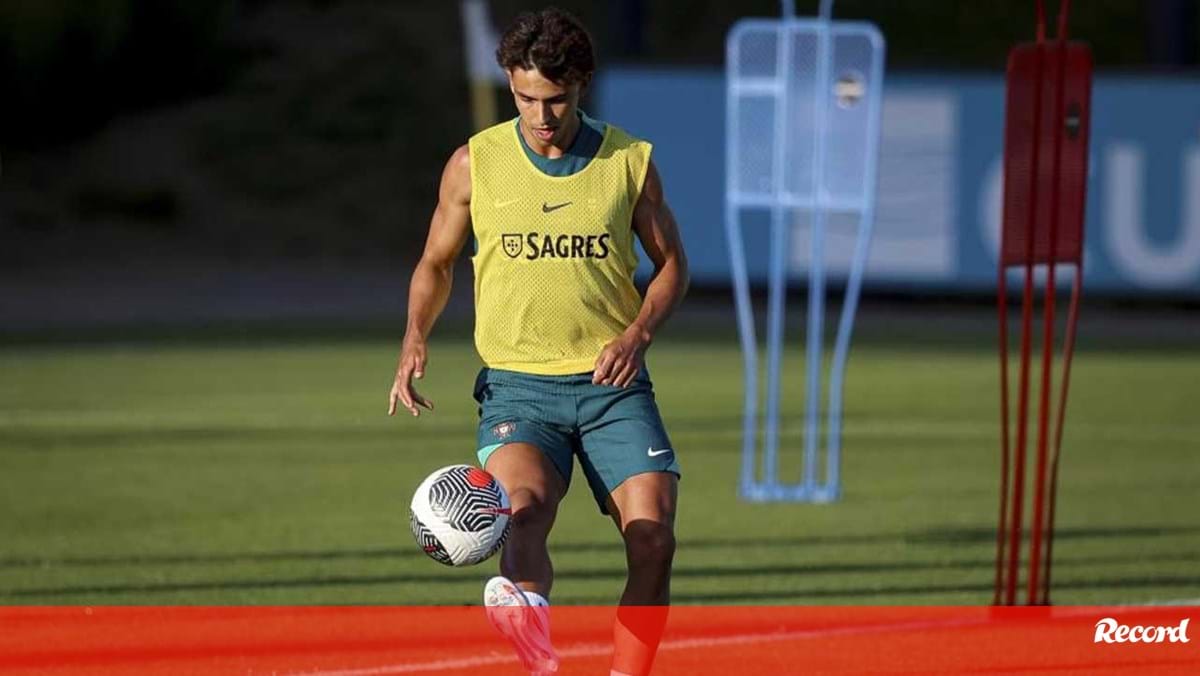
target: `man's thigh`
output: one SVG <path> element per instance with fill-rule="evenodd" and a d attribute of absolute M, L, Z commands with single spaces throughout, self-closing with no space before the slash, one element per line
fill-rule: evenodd
<path fill-rule="evenodd" d="M 580 399 L 580 463 L 601 512 L 610 513 L 609 496 L 617 494 L 626 482 L 646 474 L 667 475 L 658 479 L 638 479 L 638 483 L 661 481 L 674 485 L 681 473 L 676 451 L 673 447 L 659 414 L 648 376 L 644 371 L 627 389 L 592 384 Z"/>
<path fill-rule="evenodd" d="M 510 491 L 534 480 L 551 470 L 562 484 L 563 493 L 571 480 L 574 445 L 572 431 L 563 424 L 574 419 L 573 410 L 566 410 L 559 401 L 525 382 L 521 375 L 484 369 L 477 380 L 474 395 L 480 405 L 476 447 L 479 465 L 501 478 L 501 483 Z M 527 448 L 535 448 L 543 457 L 531 456 Z"/>
<path fill-rule="evenodd" d="M 629 477 L 611 492 L 608 499 L 607 508 L 618 528 L 623 534 L 631 524 L 641 523 L 663 526 L 673 532 L 674 521 L 677 503 L 679 476 L 671 472 L 648 472 Z"/>

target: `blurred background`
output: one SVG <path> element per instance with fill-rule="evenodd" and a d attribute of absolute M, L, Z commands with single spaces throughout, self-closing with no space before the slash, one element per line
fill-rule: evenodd
<path fill-rule="evenodd" d="M 464 252 L 448 312 L 434 336 L 424 390 L 440 409 L 413 422 L 382 415 L 403 327 L 409 274 L 422 249 L 443 163 L 481 123 L 514 115 L 510 96 L 479 46 L 532 4 L 518 1 L 210 0 L 0 0 L 0 603 L 478 603 L 480 569 L 444 570 L 421 555 L 407 535 L 406 501 L 412 486 L 437 466 L 472 461 L 476 412 L 468 390 L 479 364 L 471 344 L 471 270 Z M 1009 47 L 1034 36 L 1033 1 L 837 0 L 834 18 L 875 22 L 887 38 L 877 222 L 846 384 L 845 498 L 834 506 L 746 505 L 735 496 L 741 444 L 742 376 L 723 226 L 726 34 L 739 18 L 779 16 L 779 3 L 768 0 L 562 0 L 595 34 L 601 69 L 584 105 L 589 113 L 650 139 L 692 263 L 692 292 L 649 354 L 660 404 L 685 468 L 674 592 L 682 603 L 985 603 L 990 600 L 999 478 L 995 295 L 1005 64 Z M 1071 35 L 1091 44 L 1096 64 L 1088 193 L 1085 295 L 1065 442 L 1054 586 L 1061 602 L 1144 602 L 1200 598 L 1200 461 L 1200 13 L 1194 0 L 1096 0 L 1072 3 Z M 577 483 L 553 537 L 561 603 L 611 603 L 625 575 L 620 543 Z M 796 449 L 801 439 L 805 248 L 797 237 L 789 318 L 783 442 Z M 766 266 L 766 228 L 745 234 L 756 282 Z M 835 240 L 829 262 L 836 277 L 849 252 Z M 798 14 L 816 14 L 817 0 L 799 0 Z"/>
<path fill-rule="evenodd" d="M 4 329 L 131 322 L 385 317 L 400 314 L 407 271 L 419 254 L 443 162 L 474 129 L 464 13 L 459 3 L 233 0 L 184 2 L 48 0 L 0 4 L 0 160 L 0 273 Z M 843 0 L 834 6 L 838 18 L 873 20 L 887 36 L 887 82 L 877 236 L 868 273 L 868 292 L 976 294 L 990 289 L 999 193 L 1003 66 L 1009 45 L 1032 37 L 1032 3 Z M 1089 219 L 1089 293 L 1186 300 L 1200 296 L 1200 178 L 1200 123 L 1197 119 L 1197 7 L 1191 0 L 1076 2 L 1070 29 L 1092 44 L 1097 65 Z M 602 68 L 587 104 L 592 113 L 651 139 L 692 254 L 695 284 L 720 290 L 728 285 L 728 264 L 722 243 L 724 35 L 739 17 L 779 15 L 778 3 L 761 0 L 740 3 L 622 0 L 559 3 L 579 15 L 595 33 Z M 502 29 L 526 3 L 499 0 L 483 5 L 491 30 Z M 514 110 L 501 85 L 487 92 L 499 118 Z"/>

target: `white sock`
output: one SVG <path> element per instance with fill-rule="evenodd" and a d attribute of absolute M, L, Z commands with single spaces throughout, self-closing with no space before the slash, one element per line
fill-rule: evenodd
<path fill-rule="evenodd" d="M 524 591 L 525 596 L 529 602 L 530 606 L 535 607 L 547 607 L 550 605 L 547 599 L 538 593 L 530 591 Z"/>

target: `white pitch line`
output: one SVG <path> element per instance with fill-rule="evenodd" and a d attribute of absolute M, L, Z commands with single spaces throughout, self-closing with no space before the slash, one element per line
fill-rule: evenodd
<path fill-rule="evenodd" d="M 1158 600 L 1146 603 L 1147 606 L 1200 606 L 1200 598 L 1194 598 L 1190 599 Z"/>
<path fill-rule="evenodd" d="M 519 661 L 512 655 L 502 655 L 494 653 L 489 656 L 444 660 L 421 663 L 384 666 L 369 668 L 341 670 L 289 672 L 289 676 L 371 676 L 387 674 L 395 674 L 444 671 L 474 667 L 480 667 L 515 662 Z"/>
<path fill-rule="evenodd" d="M 839 636 L 971 626 L 984 624 L 990 621 L 986 616 L 977 619 L 932 621 L 841 628 L 745 634 L 721 637 L 708 637 L 670 640 L 662 642 L 659 647 L 660 652 L 664 651 L 771 642 L 812 639 Z M 433 672 L 517 662 L 516 656 L 493 654 L 487 656 L 442 660 L 420 663 L 390 665 L 368 668 L 340 670 L 291 672 L 288 676 L 378 676 L 390 674 Z M 561 657 L 595 657 L 609 654 L 612 650 L 611 644 L 575 644 L 557 651 Z"/>
<path fill-rule="evenodd" d="M 996 621 L 988 615 L 979 618 L 923 621 L 825 629 L 752 633 L 721 637 L 703 637 L 662 641 L 659 652 L 665 651 L 747 644 L 817 639 L 832 637 L 981 626 Z M 380 676 L 392 674 L 427 673 L 518 662 L 516 656 L 496 653 L 484 656 L 356 669 L 291 672 L 288 676 Z M 1115 606 L 1056 607 L 1051 609 L 1051 619 L 1091 615 L 1108 610 L 1131 610 L 1142 606 Z M 610 644 L 575 644 L 558 650 L 560 657 L 595 657 L 609 654 L 613 648 Z M 1188 601 L 1175 602 L 1174 605 L 1200 605 L 1200 599 Z"/>

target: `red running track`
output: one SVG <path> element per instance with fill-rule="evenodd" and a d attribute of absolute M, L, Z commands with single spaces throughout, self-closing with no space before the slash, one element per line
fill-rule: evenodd
<path fill-rule="evenodd" d="M 991 673 L 1094 674 L 1200 674 L 1200 625 L 1200 606 L 1011 608 L 959 607 L 788 607 L 680 606 L 671 609 L 653 673 L 686 675 Z M 480 607 L 16 607 L 0 608 L 0 674 L 72 674 L 305 674 L 325 676 L 373 676 L 387 674 L 463 674 L 514 675 L 524 673 L 503 639 L 493 632 Z M 559 674 L 608 674 L 615 607 L 554 607 L 552 636 L 563 660 Z M 1108 617 L 1126 626 L 1186 627 L 1186 642 L 1138 643 L 1095 643 L 1097 622 Z"/>

